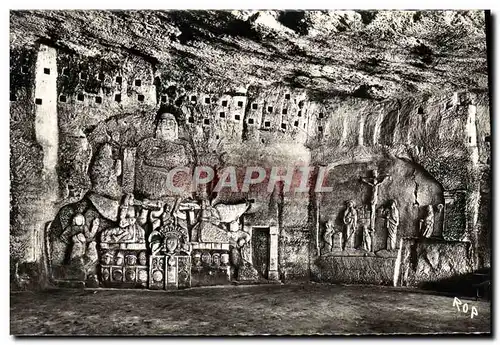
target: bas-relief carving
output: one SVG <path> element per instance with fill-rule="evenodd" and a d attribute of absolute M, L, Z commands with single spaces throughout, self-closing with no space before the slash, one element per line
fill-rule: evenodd
<path fill-rule="evenodd" d="M 213 205 L 206 199 L 198 201 L 182 198 L 173 203 L 166 202 L 158 203 L 155 193 L 161 195 L 165 201 L 162 184 L 155 184 L 155 190 L 148 195 L 152 200 L 136 201 L 133 194 L 137 192 L 144 198 L 148 193 L 141 193 L 141 184 L 145 176 L 140 167 L 161 175 L 170 165 L 189 164 L 193 161 L 185 149 L 178 149 L 178 127 L 172 114 L 162 114 L 159 118 L 154 138 L 143 140 L 135 152 L 135 168 L 139 167 L 136 180 L 134 193 L 127 194 L 121 207 L 119 201 L 122 194 L 119 178 L 122 174 L 122 163 L 111 144 L 104 144 L 97 153 L 91 171 L 93 177 L 99 177 L 107 171 L 107 179 L 98 178 L 92 179 L 92 190 L 83 199 L 94 208 L 95 219 L 107 219 L 97 231 L 103 245 L 114 243 L 142 244 L 141 248 L 132 246 L 124 248 L 142 250 L 147 243 L 150 255 L 189 255 L 191 251 L 190 243 L 230 243 L 237 253 L 230 256 L 239 258 L 229 260 L 230 253 L 220 253 L 206 252 L 204 258 L 211 254 L 210 262 L 218 268 L 223 261 L 236 262 L 239 267 L 238 274 L 241 279 L 254 279 L 250 246 L 250 234 L 240 229 L 240 217 L 248 210 L 249 205 L 245 203 L 234 205 L 217 204 Z M 340 231 L 335 231 L 333 221 L 327 222 L 322 238 L 324 243 L 322 253 L 354 250 L 356 236 L 361 232 L 362 238 L 361 245 L 356 249 L 366 252 L 373 252 L 376 210 L 379 187 L 390 175 L 379 176 L 375 169 L 371 178 L 362 178 L 363 182 L 371 186 L 370 211 L 358 214 L 363 208 L 356 209 L 354 202 L 348 202 L 342 216 L 343 227 L 339 227 Z M 386 219 L 387 243 L 386 250 L 396 250 L 396 240 L 399 223 L 399 211 L 395 203 L 382 214 Z M 81 257 L 83 237 L 75 234 L 72 239 L 70 257 Z M 119 258 L 124 254 L 120 252 L 105 253 L 103 257 Z M 202 260 L 202 253 L 197 261 L 198 254 L 193 253 L 193 270 Z M 358 218 L 364 219 L 364 214 L 369 215 L 369 226 L 362 221 L 358 225 Z M 428 234 L 430 226 L 427 220 L 423 233 Z M 174 156 L 168 147 L 175 147 L 176 153 Z M 176 265 L 172 258 L 171 263 L 172 267 Z M 143 250 L 139 255 L 147 255 Z M 107 272 L 111 277 L 114 272 Z M 141 272 L 142 277 L 147 273 Z"/>
<path fill-rule="evenodd" d="M 101 247 L 104 248 L 104 244 L 124 243 L 145 243 L 145 232 L 141 225 L 138 223 L 138 219 L 135 208 L 134 197 L 131 193 L 125 196 L 123 203 L 120 207 L 119 214 L 119 225 L 118 227 L 105 230 L 101 233 Z"/>
<path fill-rule="evenodd" d="M 186 143 L 179 140 L 179 130 L 174 114 L 164 112 L 158 117 L 154 137 L 145 139 L 140 142 L 136 150 L 135 185 L 135 191 L 149 198 L 160 198 L 168 196 L 175 196 L 173 191 L 168 188 L 168 173 L 171 169 L 181 167 L 189 167 L 194 164 L 195 160 L 192 152 Z M 180 188 L 187 183 L 187 177 L 183 174 L 175 174 L 173 181 L 173 185 Z M 189 198 L 190 194 L 186 191 L 184 196 Z M 187 190 L 188 188 L 181 188 Z"/>
<path fill-rule="evenodd" d="M 368 252 L 373 252 L 373 230 L 369 227 L 366 225 L 364 225 L 363 228 L 362 247 L 362 249 Z"/>
<path fill-rule="evenodd" d="M 323 235 L 324 244 L 323 248 L 325 253 L 331 252 L 333 248 L 333 237 L 335 230 L 334 223 L 331 219 L 327 221 Z"/>
<path fill-rule="evenodd" d="M 87 272 L 94 272 L 98 261 L 97 246 L 101 248 L 101 261 L 100 280 L 106 286 L 146 286 L 149 276 L 158 278 L 159 274 L 166 279 L 162 286 L 153 282 L 152 288 L 165 288 L 165 286 L 189 286 L 188 279 L 167 280 L 177 275 L 170 270 L 179 270 L 179 277 L 189 275 L 190 260 L 184 260 L 191 252 L 191 241 L 214 240 L 213 248 L 222 248 L 221 243 L 228 243 L 230 236 L 238 242 L 243 259 L 241 272 L 252 270 L 248 252 L 250 235 L 239 230 L 240 218 L 251 206 L 247 203 L 228 205 L 220 203 L 213 207 L 208 200 L 195 201 L 191 199 L 183 200 L 170 198 L 166 201 L 145 199 L 141 201 L 135 199 L 132 193 L 124 195 L 121 205 L 119 201 L 121 194 L 118 178 L 121 174 L 121 161 L 115 158 L 111 145 L 105 143 L 96 155 L 91 171 L 94 176 L 108 172 L 106 179 L 96 178 L 91 191 L 79 202 L 67 206 L 60 211 L 58 217 L 64 223 L 70 225 L 59 242 L 68 242 L 57 249 L 63 254 L 69 251 L 70 261 L 59 260 L 58 264 L 69 264 L 79 258 L 85 257 L 85 249 L 88 253 L 88 261 L 93 268 Z M 152 258 L 158 255 L 164 255 L 169 264 L 167 272 L 162 272 L 157 269 L 147 273 L 146 268 L 146 241 Z M 229 277 L 229 252 L 215 253 L 210 264 L 227 271 Z M 79 232 L 76 227 L 82 227 L 81 222 L 89 215 L 87 223 L 92 222 L 92 231 L 86 231 L 84 226 Z M 84 243 L 84 237 L 80 233 L 92 233 L 89 246 Z M 69 221 L 78 209 L 85 213 L 75 218 L 74 224 Z M 190 240 L 189 233 L 200 232 L 199 238 Z M 69 232 L 76 234 L 67 239 Z M 95 236 L 100 240 L 99 244 L 94 240 Z M 146 240 L 146 230 L 149 235 Z M 92 278 L 97 279 L 94 273 Z M 168 259 L 174 257 L 179 259 Z"/>
<path fill-rule="evenodd" d="M 428 205 L 426 209 L 426 216 L 422 219 L 420 221 L 420 227 L 421 235 L 425 238 L 429 238 L 431 237 L 434 230 L 434 213 L 432 205 Z"/>
<path fill-rule="evenodd" d="M 357 217 L 357 211 L 354 206 L 354 201 L 348 201 L 346 210 L 344 211 L 343 218 L 343 222 L 345 226 L 345 237 L 346 239 L 344 245 L 344 249 L 354 249 L 354 241 L 356 234 L 358 218 Z"/>
<path fill-rule="evenodd" d="M 443 205 L 439 204 L 436 208 L 437 208 L 436 212 L 433 205 L 427 205 L 425 208 L 425 215 L 419 222 L 419 232 L 421 237 L 425 238 L 436 237 L 434 233 L 435 227 L 435 223 L 436 213 L 440 213 L 443 209 Z"/>
<path fill-rule="evenodd" d="M 387 240 L 387 244 L 386 249 L 390 251 L 396 250 L 396 243 L 397 233 L 399 225 L 399 211 L 397 207 L 397 204 L 395 200 L 391 200 L 389 203 L 389 207 L 385 210 L 385 214 L 384 215 L 386 219 Z"/>
<path fill-rule="evenodd" d="M 87 174 L 87 172 L 92 156 L 92 147 L 81 129 L 76 134 L 63 136 L 62 135 L 59 155 L 60 167 L 59 165 L 60 177 L 63 182 L 63 198 L 69 201 L 76 201 L 81 199 L 86 191 L 90 188 L 90 180 Z"/>
<path fill-rule="evenodd" d="M 371 229 L 375 229 L 376 206 L 378 202 L 378 198 L 379 186 L 387 179 L 391 179 L 391 175 L 384 175 L 379 178 L 378 170 L 374 169 L 372 172 L 372 178 L 366 178 L 362 177 L 360 178 L 362 182 L 368 184 L 371 188 L 370 211 L 371 211 L 370 224 Z"/>

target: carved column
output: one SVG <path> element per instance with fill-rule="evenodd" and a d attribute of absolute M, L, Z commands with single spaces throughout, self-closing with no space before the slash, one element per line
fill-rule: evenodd
<path fill-rule="evenodd" d="M 250 265 L 251 263 L 253 267 L 253 251 L 252 234 L 253 236 L 252 228 L 253 230 L 252 226 L 248 225 L 244 225 L 243 228 L 244 232 L 248 233 L 250 236 L 250 245 L 245 246 L 247 251 L 249 260 L 250 260 Z"/>
<path fill-rule="evenodd" d="M 278 267 L 278 226 L 270 226 L 270 262 L 268 274 L 268 280 L 279 280 Z"/>
<path fill-rule="evenodd" d="M 123 154 L 123 164 L 122 185 L 124 193 L 133 193 L 134 189 L 135 181 L 135 162 L 136 148 L 125 148 Z"/>

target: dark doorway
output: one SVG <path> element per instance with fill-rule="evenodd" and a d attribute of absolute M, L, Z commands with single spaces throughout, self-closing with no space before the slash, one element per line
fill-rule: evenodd
<path fill-rule="evenodd" d="M 254 266 L 261 276 L 267 279 L 268 272 L 270 259 L 270 228 L 253 228 L 252 240 L 253 246 L 252 244 L 253 253 L 252 257 Z"/>

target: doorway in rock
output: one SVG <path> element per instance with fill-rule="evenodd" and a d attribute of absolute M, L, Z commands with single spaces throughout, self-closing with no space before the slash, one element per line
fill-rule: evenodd
<path fill-rule="evenodd" d="M 268 275 L 270 260 L 270 228 L 262 227 L 264 228 L 253 228 L 252 235 L 252 257 L 255 269 L 257 270 L 262 277 L 268 279 Z"/>

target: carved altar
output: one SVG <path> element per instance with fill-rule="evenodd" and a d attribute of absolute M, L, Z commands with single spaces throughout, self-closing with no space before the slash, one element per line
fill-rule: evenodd
<path fill-rule="evenodd" d="M 156 290 L 166 290 L 191 287 L 191 276 L 190 272 L 191 264 L 190 256 L 186 255 L 154 255 L 150 257 L 149 272 L 150 276 L 148 288 Z"/>

